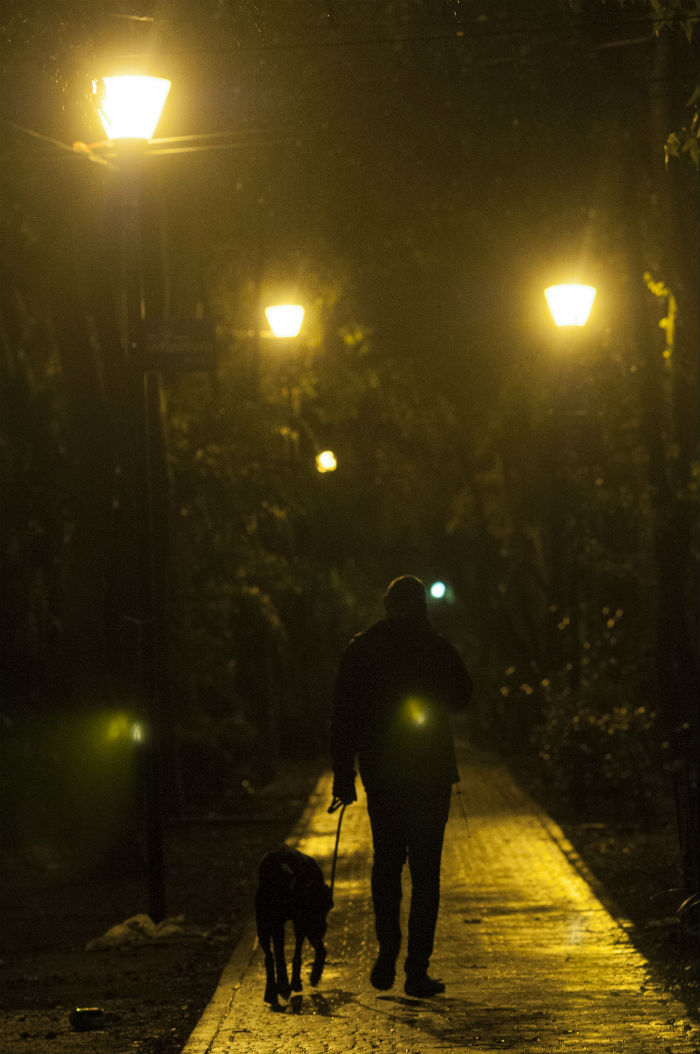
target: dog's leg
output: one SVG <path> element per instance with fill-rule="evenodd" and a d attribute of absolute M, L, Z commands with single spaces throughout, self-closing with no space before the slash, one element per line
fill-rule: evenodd
<path fill-rule="evenodd" d="M 301 959 L 302 947 L 304 939 L 304 932 L 299 922 L 295 921 L 294 925 L 295 939 L 295 948 L 292 963 L 292 973 L 291 986 L 292 990 L 297 992 L 302 991 L 303 987 L 301 976 Z"/>
<path fill-rule="evenodd" d="M 322 939 L 308 937 L 315 951 L 315 956 L 310 975 L 310 982 L 314 987 L 318 984 L 322 976 L 327 955 L 326 949 Z"/>
<path fill-rule="evenodd" d="M 283 921 L 275 925 L 272 935 L 276 967 L 277 983 L 277 990 L 283 998 L 288 999 L 291 992 L 288 977 L 284 945 L 284 923 Z"/>
<path fill-rule="evenodd" d="M 264 995 L 264 1001 L 274 1007 L 279 1006 L 277 986 L 275 979 L 274 959 L 271 948 L 271 935 L 269 929 L 264 929 L 258 926 L 258 939 L 264 954 L 266 975 L 266 985 Z"/>

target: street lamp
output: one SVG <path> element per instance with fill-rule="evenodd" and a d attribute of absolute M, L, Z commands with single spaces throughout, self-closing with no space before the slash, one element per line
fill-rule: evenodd
<path fill-rule="evenodd" d="M 273 334 L 277 338 L 293 338 L 299 334 L 303 322 L 305 311 L 301 305 L 283 304 L 267 307 L 264 311 Z"/>
<path fill-rule="evenodd" d="M 576 326 L 581 327 L 586 325 L 596 294 L 596 290 L 593 286 L 575 283 L 552 285 L 546 289 L 544 294 L 556 325 L 560 327 Z"/>
<path fill-rule="evenodd" d="M 140 731 L 139 738 L 145 749 L 146 843 L 149 913 L 156 923 L 166 916 L 165 873 L 162 810 L 163 725 L 165 718 L 165 588 L 166 562 L 162 518 L 156 512 L 155 481 L 162 476 L 162 461 L 161 376 L 145 359 L 142 330 L 146 317 L 146 300 L 142 254 L 141 191 L 141 161 L 159 120 L 171 86 L 170 81 L 159 77 L 126 75 L 110 76 L 92 82 L 96 105 L 108 139 L 114 143 L 122 197 L 121 237 L 123 258 L 122 325 L 126 358 L 137 352 L 135 364 L 141 375 L 142 392 L 139 453 L 140 509 L 140 650 L 143 698 L 149 721 L 148 732 Z"/>
<path fill-rule="evenodd" d="M 571 426 L 579 412 L 573 405 L 574 387 L 573 364 L 568 358 L 565 369 L 565 376 L 560 379 L 560 401 L 553 418 L 554 431 L 551 448 L 550 478 L 552 489 L 550 507 L 552 543 L 552 577 L 553 593 L 551 611 L 556 620 L 555 640 L 559 641 L 561 631 L 568 626 L 571 640 L 570 660 L 567 664 L 571 690 L 578 691 L 580 677 L 579 605 L 577 573 L 571 567 L 572 556 L 568 549 L 568 527 L 574 512 L 574 492 L 567 464 L 567 455 L 571 442 Z M 549 286 L 544 292 L 554 322 L 559 329 L 583 328 L 587 324 L 596 294 L 596 287 L 576 282 Z M 570 333 L 566 342 L 572 346 L 578 343 Z"/>
<path fill-rule="evenodd" d="M 337 467 L 337 459 L 335 453 L 331 450 L 324 450 L 317 455 L 315 460 L 317 471 L 322 474 L 335 471 Z"/>
<path fill-rule="evenodd" d="M 93 82 L 93 93 L 96 97 L 98 113 L 109 140 L 150 140 L 154 134 L 172 83 L 164 78 L 150 76 L 124 75 L 120 76 L 109 76 Z"/>

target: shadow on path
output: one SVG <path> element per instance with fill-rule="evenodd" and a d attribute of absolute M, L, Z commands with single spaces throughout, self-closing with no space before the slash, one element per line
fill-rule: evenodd
<path fill-rule="evenodd" d="M 407 1026 L 440 1042 L 449 1042 L 454 1049 L 494 1049 L 505 1050 L 539 1041 L 541 1029 L 548 1024 L 551 1029 L 552 1015 L 545 1011 L 525 1012 L 515 1007 L 503 1005 L 485 1006 L 472 1001 L 444 996 L 429 1000 L 421 1000 L 392 994 L 379 996 L 374 1000 L 365 1001 L 355 992 L 337 988 L 307 995 L 293 995 L 281 1011 L 290 1015 L 344 1018 L 343 1008 L 353 1006 L 366 1011 L 384 1021 L 388 1030 L 396 1024 Z"/>
<path fill-rule="evenodd" d="M 384 1004 L 388 1019 L 416 1029 L 443 1043 L 449 1043 L 453 1049 L 493 1049 L 506 1050 L 516 1046 L 537 1042 L 542 1028 L 553 1017 L 544 1010 L 531 1012 L 505 1005 L 485 1006 L 479 1002 L 445 996 L 429 1000 L 420 1000 L 395 996 L 380 996 L 378 1002 Z"/>

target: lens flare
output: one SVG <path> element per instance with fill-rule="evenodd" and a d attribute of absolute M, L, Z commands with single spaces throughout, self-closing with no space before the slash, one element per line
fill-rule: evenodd
<path fill-rule="evenodd" d="M 408 722 L 416 726 L 420 727 L 426 724 L 428 717 L 428 708 L 425 700 L 418 697 L 409 697 L 405 703 L 405 716 Z"/>

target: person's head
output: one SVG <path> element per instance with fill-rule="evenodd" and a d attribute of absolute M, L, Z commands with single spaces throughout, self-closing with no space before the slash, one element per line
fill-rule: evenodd
<path fill-rule="evenodd" d="M 384 602 L 386 614 L 390 618 L 403 618 L 417 621 L 428 620 L 426 593 L 425 588 L 421 580 L 414 576 L 404 575 L 394 579 L 389 585 L 384 595 Z"/>

